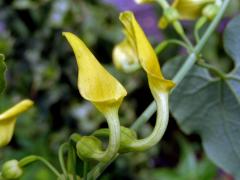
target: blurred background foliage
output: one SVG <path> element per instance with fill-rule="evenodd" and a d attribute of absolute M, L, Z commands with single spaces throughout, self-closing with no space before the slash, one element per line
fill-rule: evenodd
<path fill-rule="evenodd" d="M 122 82 L 128 91 L 128 95 L 120 110 L 121 124 L 128 126 L 139 116 L 152 100 L 143 71 L 139 71 L 129 75 L 118 71 L 112 66 L 111 53 L 114 45 L 121 40 L 123 36 L 118 18 L 119 10 L 132 9 L 154 44 L 164 38 L 176 36 L 172 29 L 162 32 L 156 28 L 157 20 L 161 13 L 159 8 L 151 6 L 138 6 L 128 0 L 123 1 L 75 0 L 0 0 L 0 53 L 4 54 L 7 67 L 6 80 L 8 85 L 0 98 L 0 110 L 2 111 L 24 98 L 32 98 L 35 102 L 35 108 L 21 116 L 18 120 L 14 137 L 9 146 L 0 150 L 0 164 L 6 160 L 15 158 L 19 159 L 30 154 L 42 155 L 57 166 L 57 151 L 60 144 L 67 140 L 71 133 L 76 132 L 83 134 L 88 134 L 100 127 L 107 127 L 104 118 L 89 102 L 83 100 L 79 94 L 76 83 L 77 79 L 77 72 L 76 63 L 72 52 L 61 33 L 65 31 L 70 31 L 79 35 L 86 43 L 94 53 L 101 63 L 105 64 L 106 68 Z M 231 179 L 213 165 L 205 156 L 200 145 L 200 139 L 195 135 L 184 137 L 173 119 L 170 119 L 169 127 L 160 144 L 149 151 L 144 153 L 127 154 L 121 157 L 108 168 L 101 179 L 146 179 L 153 180 L 157 179 L 172 180 L 192 180 Z M 228 11 L 227 16 L 220 25 L 218 31 L 211 38 L 204 51 L 207 57 L 215 60 L 211 62 L 228 71 L 232 68 L 226 56 L 222 56 L 222 34 L 224 27 L 230 18 L 239 11 L 239 1 L 234 1 Z M 22 179 L 26 180 L 31 179 L 54 179 L 52 174 L 40 164 L 36 163 L 28 168 Z M 162 64 L 174 54 L 185 53 L 181 48 L 173 47 L 160 55 L 160 60 Z M 150 122 L 141 129 L 140 135 L 144 136 L 150 132 L 154 121 L 154 116 Z M 193 28 L 192 23 L 186 22 L 186 30 Z"/>

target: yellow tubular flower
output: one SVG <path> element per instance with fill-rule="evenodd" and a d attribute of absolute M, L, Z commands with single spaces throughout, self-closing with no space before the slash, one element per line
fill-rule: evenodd
<path fill-rule="evenodd" d="M 127 12 L 122 13 L 121 12 L 120 19 L 124 26 L 126 31 L 129 38 L 132 39 L 133 45 L 133 47 L 132 47 L 137 55 L 141 65 L 146 72 L 147 73 L 150 87 L 153 88 L 160 90 L 169 91 L 174 85 L 175 84 L 171 81 L 165 80 L 161 72 L 159 63 L 156 55 L 151 45 L 143 31 L 136 20 L 132 12 L 127 11 Z"/>
<path fill-rule="evenodd" d="M 66 32 L 62 34 L 66 37 L 72 48 L 76 57 L 78 68 L 78 87 L 82 96 L 86 99 L 92 102 L 101 112 L 105 113 L 108 109 L 108 107 L 114 106 L 119 107 L 123 98 L 127 93 L 124 87 L 109 73 L 103 68 L 94 56 L 82 41 L 78 37 L 73 34 L 69 32 Z"/>
<path fill-rule="evenodd" d="M 192 20 L 196 19 L 201 16 L 203 8 L 208 4 L 211 3 L 215 2 L 215 0 L 174 0 L 172 7 L 173 7 L 178 10 L 178 11 L 180 15 L 180 19 L 188 20 Z"/>
<path fill-rule="evenodd" d="M 128 36 L 128 38 L 132 40 L 133 49 L 137 55 L 141 65 L 145 71 L 147 75 L 150 88 L 157 105 L 157 117 L 156 124 L 152 133 L 147 137 L 143 139 L 133 141 L 128 146 L 124 147 L 130 151 L 143 151 L 151 147 L 160 141 L 166 129 L 168 122 L 169 111 L 168 106 L 168 96 L 170 89 L 174 87 L 174 82 L 167 80 L 165 80 L 161 72 L 159 63 L 156 55 L 152 47 L 143 31 L 136 20 L 132 12 L 127 11 L 120 14 L 120 19 L 124 26 Z"/>
<path fill-rule="evenodd" d="M 116 68 L 124 72 L 128 73 L 136 71 L 140 67 L 138 59 L 135 53 L 131 47 L 131 45 L 128 39 L 124 39 L 123 41 L 118 44 L 114 47 L 112 56 L 113 60 L 113 62 Z"/>
<path fill-rule="evenodd" d="M 0 147 L 2 147 L 8 144 L 10 141 L 13 135 L 15 125 L 17 116 L 26 111 L 33 106 L 33 102 L 30 100 L 24 100 L 22 101 L 0 115 Z"/>
<path fill-rule="evenodd" d="M 123 98 L 125 97 L 127 93 L 124 87 L 110 74 L 103 68 L 94 56 L 82 41 L 78 37 L 71 33 L 67 32 L 63 33 L 63 34 L 67 39 L 73 50 L 77 60 L 78 70 L 78 87 L 82 96 L 86 99 L 90 101 L 97 107 L 99 111 L 103 113 L 107 120 L 110 132 L 109 143 L 107 149 L 104 151 L 100 151 L 96 153 L 91 153 L 93 152 L 91 148 L 85 148 L 85 158 L 91 158 L 102 162 L 107 162 L 113 158 L 116 154 L 120 146 L 120 125 L 118 117 L 118 110 Z M 79 145 L 78 151 L 81 151 L 82 146 L 88 147 L 87 142 L 83 140 L 79 140 L 77 144 Z"/>

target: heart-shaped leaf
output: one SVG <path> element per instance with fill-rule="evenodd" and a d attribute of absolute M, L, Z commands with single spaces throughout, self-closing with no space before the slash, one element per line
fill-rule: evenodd
<path fill-rule="evenodd" d="M 225 79 L 211 76 L 207 69 L 195 65 L 182 82 L 174 91 L 170 99 L 170 108 L 173 115 L 182 130 L 187 133 L 196 133 L 200 135 L 204 149 L 210 159 L 223 169 L 232 174 L 238 179 L 240 179 L 240 129 L 240 16 L 238 16 L 229 23 L 224 33 L 224 46 L 227 53 L 232 59 L 234 62 L 234 69 L 229 73 L 225 75 Z M 175 71 L 179 68 L 182 61 L 180 59 L 176 59 L 165 64 L 165 72 L 171 72 Z"/>

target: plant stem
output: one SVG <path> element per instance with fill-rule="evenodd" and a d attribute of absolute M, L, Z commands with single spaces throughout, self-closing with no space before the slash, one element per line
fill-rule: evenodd
<path fill-rule="evenodd" d="M 22 167 L 23 167 L 33 162 L 38 160 L 39 161 L 40 161 L 45 165 L 58 177 L 62 176 L 61 175 L 58 171 L 52 164 L 42 157 L 33 155 L 29 155 L 31 156 L 28 156 L 24 158 L 19 161 L 19 166 Z"/>
<path fill-rule="evenodd" d="M 200 52 L 210 36 L 211 35 L 221 19 L 227 7 L 230 2 L 230 0 L 225 0 L 222 5 L 221 9 L 217 15 L 211 23 L 199 42 L 192 53 L 189 56 L 181 68 L 175 76 L 173 80 L 177 83 L 175 84 L 178 85 L 186 75 L 192 67 L 196 61 L 197 57 L 197 56 Z M 156 106 L 155 102 L 152 102 L 149 106 L 135 122 L 131 127 L 132 128 L 136 130 L 137 130 L 145 123 L 146 123 L 156 110 Z M 93 180 L 100 176 L 101 174 L 111 162 L 109 161 L 110 162 L 102 163 L 103 162 L 98 163 L 96 167 L 88 173 L 89 180 Z M 112 160 L 112 161 L 118 157 L 116 155 Z M 162 0 L 158 0 L 159 3 Z"/>
<path fill-rule="evenodd" d="M 88 170 L 88 162 L 86 161 L 84 161 L 83 170 L 83 178 L 84 180 L 88 180 L 87 176 Z"/>
<path fill-rule="evenodd" d="M 152 92 L 157 106 L 157 111 L 156 124 L 151 134 L 147 137 L 142 139 L 138 139 L 129 144 L 129 148 L 133 150 L 134 151 L 143 151 L 150 148 L 151 147 L 158 143 L 164 134 L 168 124 L 169 115 L 169 111 L 168 98 L 169 95 L 167 91 L 161 91 L 157 90 L 157 91 L 152 88 Z"/>
<path fill-rule="evenodd" d="M 60 146 L 58 154 L 59 160 L 61 167 L 62 170 L 64 175 L 65 175 L 66 178 L 68 178 L 68 174 L 65 166 L 64 157 L 64 152 L 69 146 L 69 144 L 67 143 L 65 143 Z"/>
<path fill-rule="evenodd" d="M 109 165 L 118 157 L 118 153 L 113 159 L 106 163 L 100 162 L 89 172 L 87 176 L 87 180 L 96 180 Z"/>
<path fill-rule="evenodd" d="M 75 150 L 71 142 L 69 142 L 68 150 L 67 165 L 67 169 L 68 173 L 72 174 L 75 179 L 76 179 L 76 168 L 75 170 L 76 166 L 76 155 Z"/>
<path fill-rule="evenodd" d="M 226 77 L 223 72 L 222 72 L 214 66 L 210 64 L 206 64 L 208 63 L 198 61 L 197 65 L 198 63 L 198 65 L 203 67 L 207 69 L 211 72 L 213 73 L 222 79 L 225 79 Z"/>
<path fill-rule="evenodd" d="M 196 46 L 191 54 L 190 54 L 185 62 L 177 73 L 174 77 L 173 80 L 176 84 L 176 86 L 180 83 L 192 67 L 195 63 L 197 59 L 197 56 L 203 48 L 209 38 L 220 21 L 227 7 L 230 2 L 230 0 L 225 0 L 223 3 L 221 8 L 219 12 L 212 22 L 211 23 L 204 34 L 199 42 Z M 150 117 L 154 114 L 156 110 L 156 106 L 154 102 L 152 102 L 140 116 L 133 124 L 131 127 L 132 129 L 137 130 L 144 124 L 148 121 Z"/>
<path fill-rule="evenodd" d="M 166 0 L 156 0 L 161 6 L 163 9 L 169 8 L 170 6 Z"/>
<path fill-rule="evenodd" d="M 162 41 L 160 44 L 159 43 L 155 49 L 156 54 L 158 54 L 164 50 L 168 45 L 172 44 L 176 44 L 181 46 L 188 50 L 189 54 L 191 51 L 186 43 L 183 42 L 179 40 L 173 39 L 171 39 L 169 40 Z"/>
<path fill-rule="evenodd" d="M 99 155 L 98 160 L 102 162 L 107 162 L 111 160 L 118 152 L 118 150 L 120 146 L 120 126 L 118 114 L 118 109 L 113 109 L 104 114 L 107 120 L 107 121 L 109 128 L 110 133 L 109 138 L 109 143 L 107 148 L 104 152 Z"/>

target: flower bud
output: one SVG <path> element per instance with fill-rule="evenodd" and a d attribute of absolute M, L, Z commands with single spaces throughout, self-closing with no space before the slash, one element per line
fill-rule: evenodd
<path fill-rule="evenodd" d="M 136 55 L 136 54 L 131 47 L 130 42 L 126 39 L 124 39 L 124 40 L 115 46 L 113 50 L 113 62 L 116 68 L 124 72 L 128 73 L 136 71 L 140 66 L 139 63 L 138 59 Z"/>
<path fill-rule="evenodd" d="M 23 172 L 20 166 L 19 165 L 17 160 L 10 160 L 3 164 L 2 169 L 2 175 L 3 179 L 7 179 L 5 180 L 12 179 L 17 179 L 21 177 L 23 173 Z"/>
<path fill-rule="evenodd" d="M 121 129 L 121 134 L 120 145 L 119 152 L 122 153 L 130 152 L 133 151 L 129 148 L 129 144 L 130 144 L 136 140 L 137 139 L 137 135 L 135 131 L 131 129 L 121 126 L 120 131 Z M 109 129 L 103 128 L 105 129 L 100 129 L 96 131 L 95 131 L 93 135 L 97 137 L 108 137 L 109 135 Z"/>
<path fill-rule="evenodd" d="M 188 20 L 192 20 L 196 19 L 201 16 L 202 9 L 208 4 L 211 3 L 213 3 L 217 0 L 175 0 L 172 5 L 173 8 L 176 8 L 180 15 L 181 19 Z"/>
<path fill-rule="evenodd" d="M 219 6 L 215 4 L 210 4 L 205 7 L 204 8 L 202 12 L 202 14 L 210 20 L 211 20 L 215 17 L 219 10 Z"/>
<path fill-rule="evenodd" d="M 177 10 L 174 8 L 170 7 L 164 10 L 164 15 L 166 19 L 169 23 L 171 23 L 178 19 L 179 18 L 179 14 Z"/>
<path fill-rule="evenodd" d="M 180 18 L 178 11 L 174 8 L 172 7 L 168 7 L 170 8 L 164 9 L 163 17 L 160 18 L 158 25 L 161 29 L 165 29 L 167 26 Z"/>
<path fill-rule="evenodd" d="M 76 147 L 77 151 L 77 155 L 78 155 L 80 159 L 85 160 L 94 159 L 98 159 L 98 154 L 102 153 L 103 148 L 102 143 L 99 139 L 93 136 L 82 136 L 80 140 L 77 142 Z"/>

